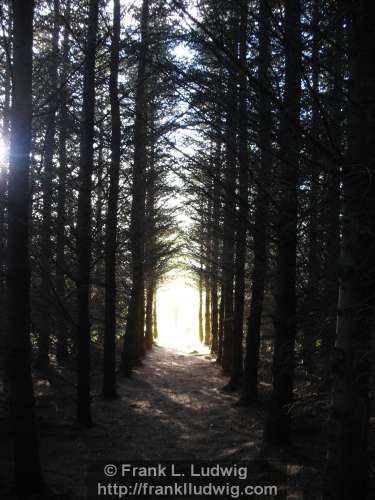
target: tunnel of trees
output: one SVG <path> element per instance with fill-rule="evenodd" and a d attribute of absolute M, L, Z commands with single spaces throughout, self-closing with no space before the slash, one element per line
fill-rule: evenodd
<path fill-rule="evenodd" d="M 167 370 L 168 388 L 179 396 L 181 376 L 198 380 L 200 392 L 191 398 L 205 400 L 220 421 L 214 440 L 238 443 L 236 459 L 271 459 L 302 466 L 296 480 L 304 499 L 367 500 L 374 497 L 375 422 L 373 364 L 375 260 L 375 25 L 369 0 L 1 0 L 0 9 L 0 496 L 38 499 L 52 497 L 85 466 L 82 449 L 92 448 L 96 433 L 104 432 L 113 439 L 101 456 L 109 456 L 123 437 L 101 421 L 113 412 L 129 432 L 125 446 L 130 458 L 140 457 L 135 419 L 129 416 L 137 398 L 158 387 L 160 371 Z M 157 296 L 172 277 L 187 277 L 197 302 L 191 323 L 203 355 L 194 350 L 177 359 L 174 351 L 161 346 L 160 314 L 173 317 L 173 306 L 160 308 Z M 146 401 L 155 434 L 165 427 L 161 409 Z M 67 477 L 56 477 L 54 459 L 67 468 Z M 259 447 L 245 448 L 242 431 Z M 171 429 L 176 414 L 165 408 Z M 86 498 L 71 490 L 65 498 Z M 207 441 L 207 457 L 217 458 Z M 168 459 L 180 458 L 171 447 Z M 71 472 L 70 460 L 80 469 Z"/>

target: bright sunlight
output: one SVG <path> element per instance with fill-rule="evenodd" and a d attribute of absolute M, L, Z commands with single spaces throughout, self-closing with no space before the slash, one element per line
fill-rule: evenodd
<path fill-rule="evenodd" d="M 158 331 L 159 335 L 157 340 L 158 344 L 182 350 L 202 349 L 198 336 L 198 319 L 199 299 L 198 290 L 188 278 L 175 276 L 177 277 L 172 277 L 158 288 L 157 293 L 157 315 Z"/>
<path fill-rule="evenodd" d="M 2 137 L 0 135 L 0 166 L 2 166 L 6 159 L 7 151 L 7 149 L 4 141 Z"/>

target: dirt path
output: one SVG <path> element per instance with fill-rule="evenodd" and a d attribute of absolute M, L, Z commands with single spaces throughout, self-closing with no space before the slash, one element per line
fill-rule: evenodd
<path fill-rule="evenodd" d="M 238 397 L 221 391 L 227 380 L 221 373 L 216 363 L 207 355 L 200 353 L 191 354 L 164 347 L 157 347 L 148 356 L 143 366 L 138 369 L 131 379 L 119 379 L 118 387 L 120 400 L 106 401 L 97 396 L 93 402 L 93 410 L 96 426 L 89 430 L 72 427 L 70 418 L 62 424 L 48 426 L 46 421 L 42 426 L 42 457 L 47 480 L 56 490 L 75 493 L 84 491 L 84 476 L 87 465 L 91 460 L 120 461 L 127 459 L 202 459 L 251 459 L 258 453 L 261 441 L 261 412 L 257 409 L 251 411 L 234 406 Z M 61 423 L 61 416 L 55 420 Z"/>
<path fill-rule="evenodd" d="M 131 380 L 120 382 L 121 405 L 123 409 L 124 419 L 116 429 L 116 434 L 124 436 L 124 445 L 116 450 L 118 456 L 133 455 L 143 459 L 154 459 L 197 458 L 201 459 L 228 458 L 243 453 L 254 454 L 260 442 L 259 418 L 250 418 L 245 410 L 232 406 L 238 398 L 220 391 L 227 380 L 220 375 L 220 369 L 207 355 L 193 355 L 166 348 L 156 348 L 147 361 L 144 367 L 139 370 Z"/>
<path fill-rule="evenodd" d="M 261 405 L 255 405 L 250 408 L 234 406 L 239 396 L 223 392 L 222 388 L 227 381 L 217 364 L 205 353 L 184 351 L 163 347 L 156 347 L 130 379 L 118 378 L 119 401 L 105 401 L 100 395 L 101 373 L 100 362 L 102 354 L 98 353 L 93 372 L 93 415 L 96 425 L 89 429 L 78 428 L 75 423 L 75 401 L 74 370 L 66 368 L 61 372 L 60 377 L 36 378 L 34 384 L 36 389 L 37 411 L 40 432 L 41 454 L 46 481 L 55 492 L 65 492 L 64 498 L 75 499 L 85 494 L 85 478 L 88 464 L 97 461 L 110 463 L 117 461 L 141 459 L 158 460 L 229 460 L 235 462 L 263 457 L 266 462 L 273 460 L 286 464 L 298 464 L 294 481 L 313 493 L 303 498 L 315 500 L 321 459 L 319 441 L 307 437 L 286 450 L 262 448 L 262 431 L 264 415 Z M 0 448 L 0 460 L 2 464 L 0 483 L 9 480 L 11 474 L 9 456 L 10 440 L 6 438 L 5 447 Z M 64 375 L 67 384 L 60 383 Z M 266 470 L 261 473 L 268 478 Z"/>

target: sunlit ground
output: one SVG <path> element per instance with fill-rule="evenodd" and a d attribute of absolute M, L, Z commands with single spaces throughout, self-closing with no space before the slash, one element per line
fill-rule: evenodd
<path fill-rule="evenodd" d="M 198 334 L 198 320 L 199 298 L 198 291 L 194 285 L 185 278 L 179 277 L 174 277 L 169 280 L 157 290 L 157 313 L 158 331 L 159 335 L 157 341 L 159 345 L 170 347 L 187 352 L 196 351 L 200 352 L 205 349 L 199 341 Z"/>

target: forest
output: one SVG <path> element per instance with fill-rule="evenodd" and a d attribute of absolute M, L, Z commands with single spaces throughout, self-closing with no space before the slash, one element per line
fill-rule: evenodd
<path fill-rule="evenodd" d="M 375 498 L 374 313 L 375 269 L 375 29 L 370 0 L 0 0 L 0 499 L 11 500 L 130 498 L 150 499 L 235 498 L 284 498 L 290 500 L 369 500 Z M 151 488 L 155 478 L 191 463 L 189 481 L 182 491 Z M 206 479 L 218 484 L 229 475 L 222 490 L 192 489 Z M 130 471 L 144 482 L 131 484 Z"/>

